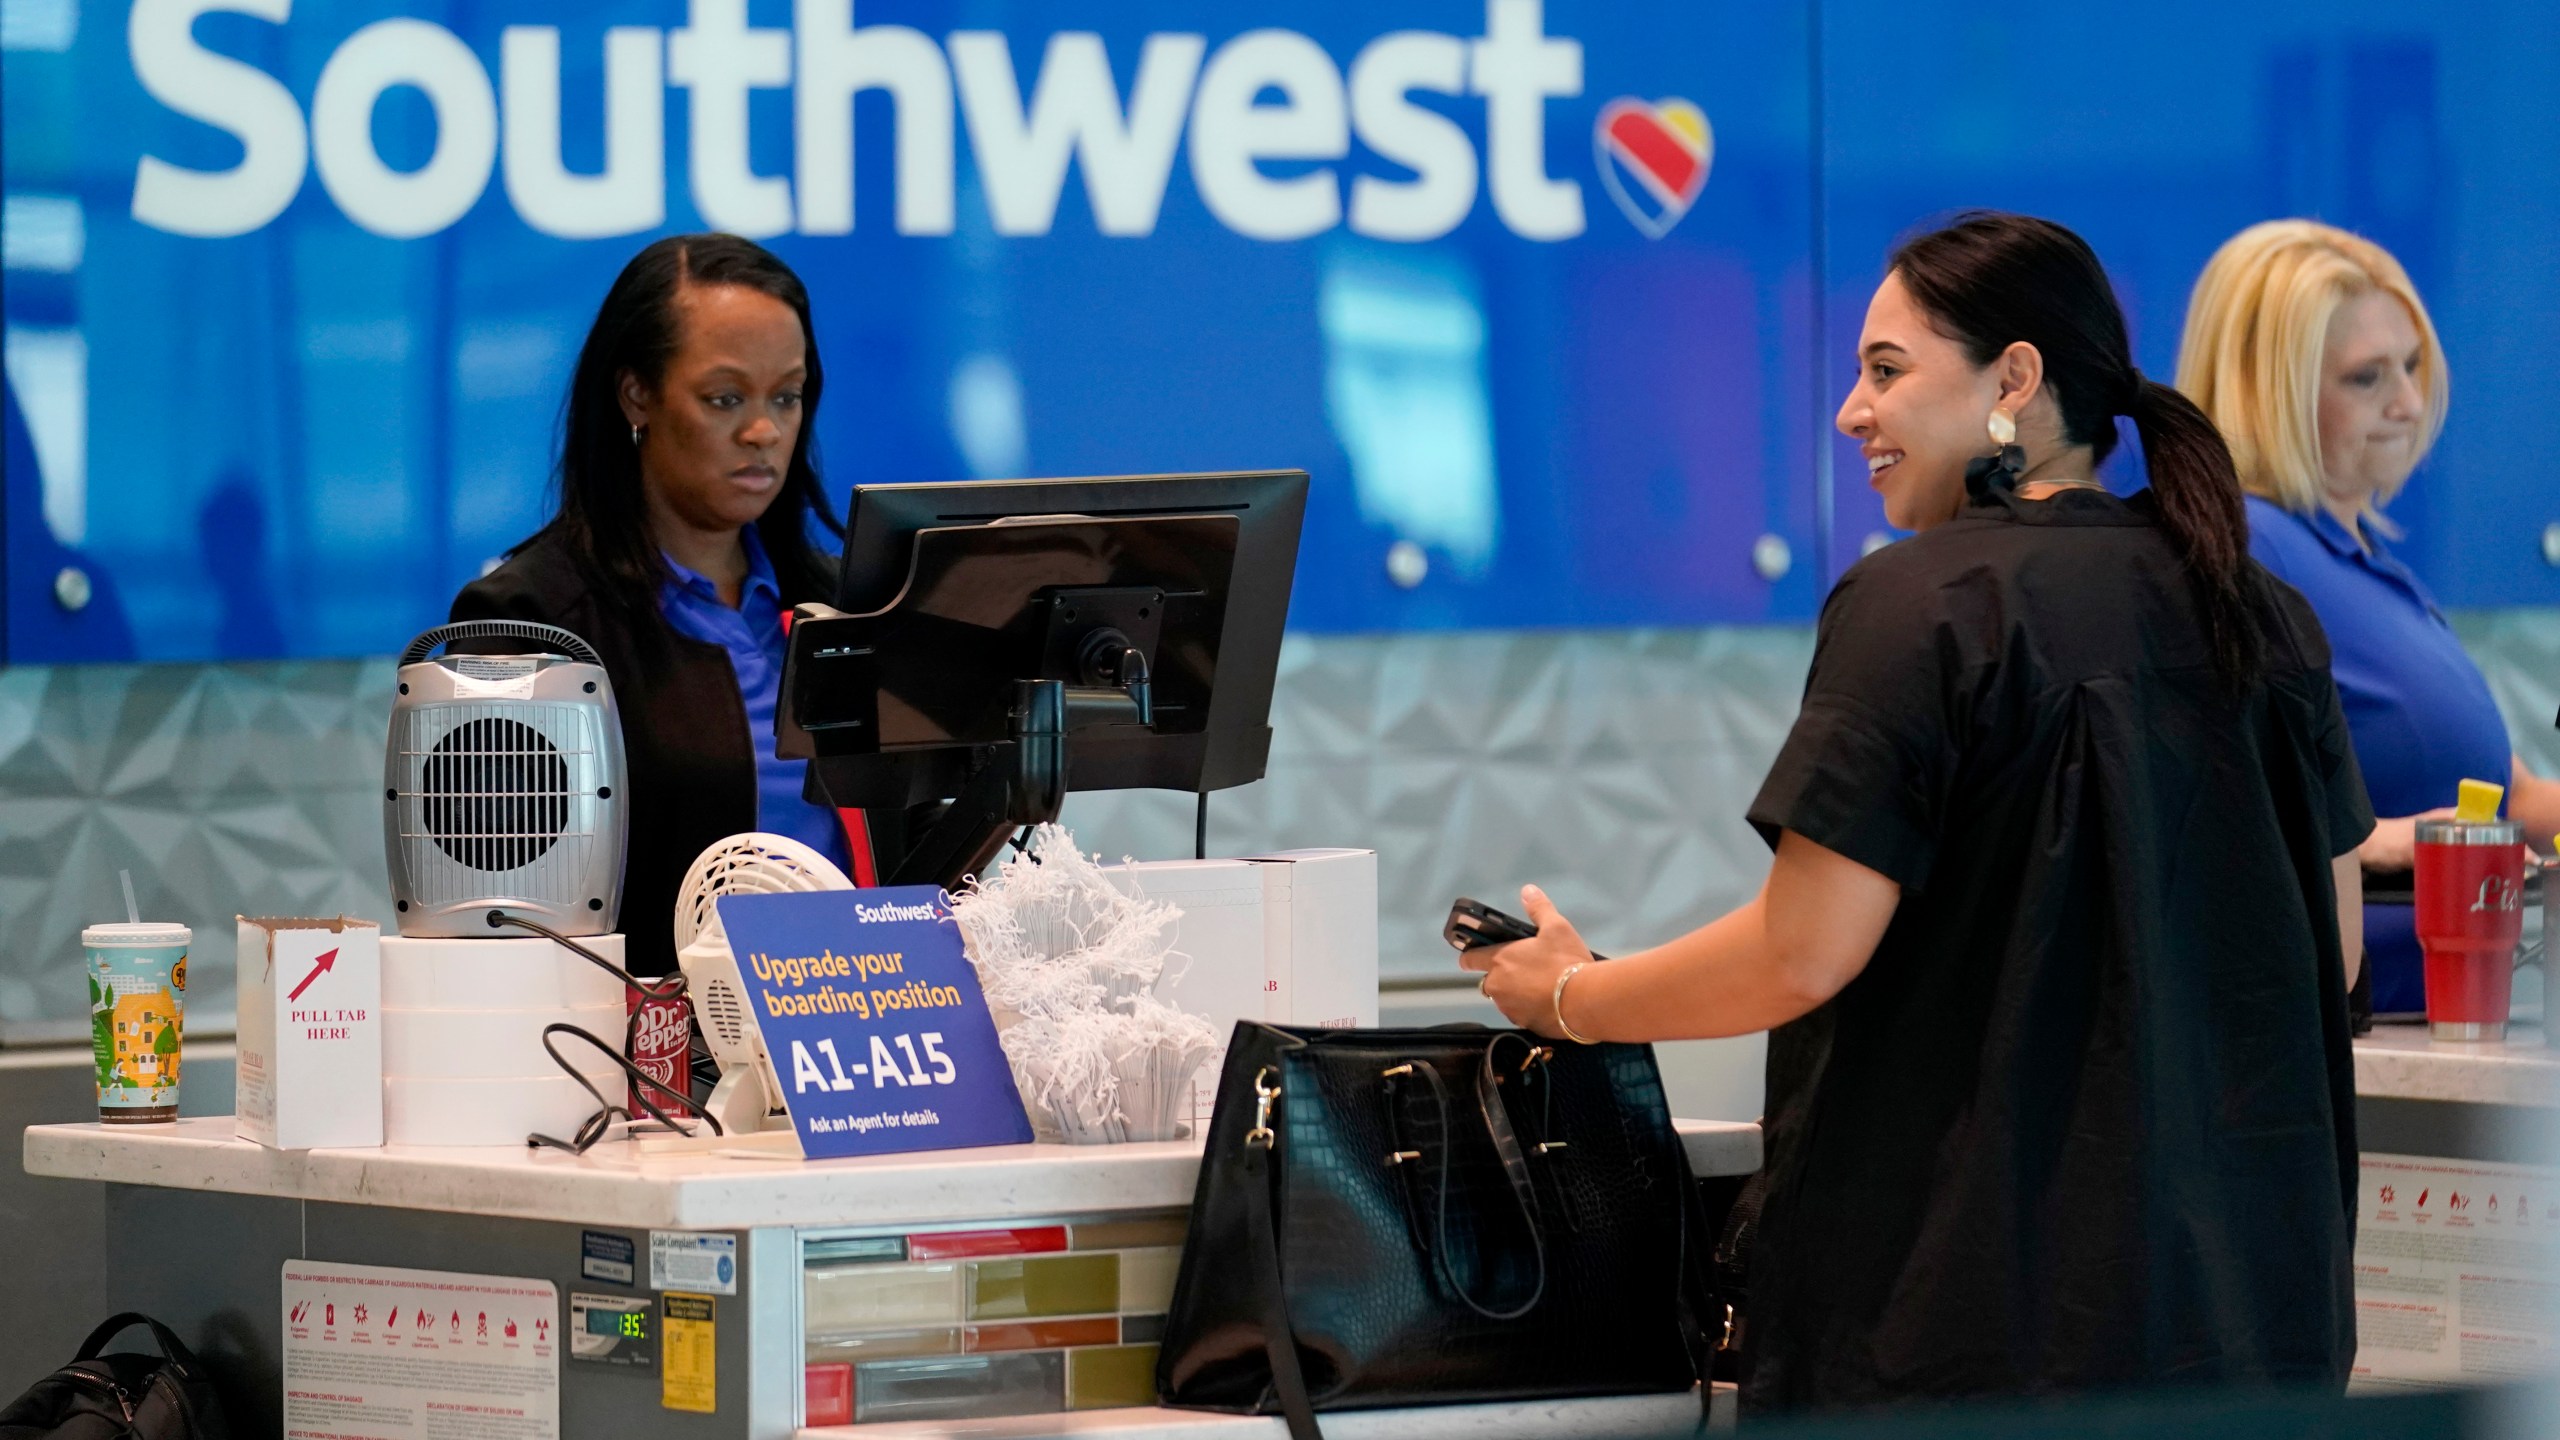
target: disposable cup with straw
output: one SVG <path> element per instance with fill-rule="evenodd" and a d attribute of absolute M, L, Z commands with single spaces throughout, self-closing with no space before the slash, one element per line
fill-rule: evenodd
<path fill-rule="evenodd" d="M 102 1123 L 112 1124 L 174 1122 L 178 1112 L 181 1053 L 190 928 L 181 924 L 142 921 L 129 869 L 119 875 L 127 908 L 127 921 L 88 926 L 82 936 L 87 952 L 93 1053 Z"/>

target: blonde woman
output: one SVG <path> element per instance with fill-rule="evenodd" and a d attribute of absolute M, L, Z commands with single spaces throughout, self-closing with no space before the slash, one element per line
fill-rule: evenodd
<path fill-rule="evenodd" d="M 2357 853 L 2368 871 L 2409 868 L 2416 821 L 2451 804 L 2462 778 L 2509 782 L 2509 814 L 2545 846 L 2560 827 L 2560 784 L 2533 776 L 2516 756 L 2486 683 L 2418 578 L 2393 553 L 2383 507 L 2400 491 L 2443 427 L 2449 394 L 2446 360 L 2424 304 L 2395 257 L 2369 240 L 2315 221 L 2287 220 L 2256 224 L 2228 241 L 2208 263 L 2190 299 L 2177 383 L 2210 416 L 2229 444 L 2248 501 L 2252 556 L 2307 597 L 2329 635 L 2335 677 L 2379 826 Z M 2423 1009 L 2422 971 L 2408 906 L 2369 906 L 2364 931 L 2376 1012 Z"/>

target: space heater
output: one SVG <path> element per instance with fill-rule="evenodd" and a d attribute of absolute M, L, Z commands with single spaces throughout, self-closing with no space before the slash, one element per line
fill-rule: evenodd
<path fill-rule="evenodd" d="M 703 1107 L 732 1137 L 790 1125 L 785 1114 L 777 1113 L 781 1093 L 777 1076 L 748 1009 L 751 1002 L 716 906 L 721 896 L 851 889 L 852 881 L 826 857 L 801 842 L 777 834 L 749 832 L 718 841 L 696 859 L 679 887 L 674 939 L 705 1044 L 721 1069 L 721 1078 Z"/>
<path fill-rule="evenodd" d="M 400 656 L 385 767 L 385 840 L 397 931 L 382 940 L 384 1135 L 388 1144 L 519 1145 L 532 1133 L 570 1134 L 596 1109 L 595 1094 L 620 1091 L 625 1079 L 613 1057 L 575 1046 L 556 1062 L 543 1046 L 547 1027 L 566 1024 L 610 1040 L 625 1030 L 626 997 L 619 979 L 623 937 L 615 933 L 624 856 L 625 779 L 621 732 L 608 677 L 594 648 L 570 631 L 529 622 L 472 620 L 419 634 Z M 598 959 L 583 958 L 549 935 L 572 936 Z"/>
<path fill-rule="evenodd" d="M 612 690 L 599 656 L 587 642 L 563 628 L 518 621 L 466 621 L 431 629 L 414 639 L 400 657 L 386 759 L 385 838 L 398 932 L 405 937 L 488 936 L 487 912 L 501 907 L 570 936 L 602 935 L 615 929 L 624 856 L 624 759 Z M 501 641 L 519 653 L 455 653 L 429 658 L 438 645 Z"/>

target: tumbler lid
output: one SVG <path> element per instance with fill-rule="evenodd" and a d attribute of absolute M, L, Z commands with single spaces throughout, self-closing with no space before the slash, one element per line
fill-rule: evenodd
<path fill-rule="evenodd" d="M 2421 820 L 2416 827 L 2416 839 L 2419 844 L 2466 846 L 2519 846 L 2522 842 L 2520 825 L 2513 821 L 2490 820 L 2479 822 L 2440 820 Z"/>
<path fill-rule="evenodd" d="M 2495 822 L 2504 794 L 2504 787 L 2494 783 L 2464 778 L 2458 784 L 2455 819 L 2468 825 Z"/>
<path fill-rule="evenodd" d="M 191 928 L 183 924 L 160 922 L 116 922 L 87 926 L 82 933 L 82 943 L 88 946 L 143 946 L 188 945 L 191 940 Z"/>

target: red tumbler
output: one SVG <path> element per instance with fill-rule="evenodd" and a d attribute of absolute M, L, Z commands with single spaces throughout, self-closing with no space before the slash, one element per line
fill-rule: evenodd
<path fill-rule="evenodd" d="M 2426 1008 L 2434 1039 L 2457 1041 L 2500 1041 L 2505 1039 L 2515 954 L 2521 938 L 2525 851 L 2517 823 L 2489 818 L 2422 821 L 2417 827 L 2415 851 L 2415 923 L 2424 954 Z"/>

